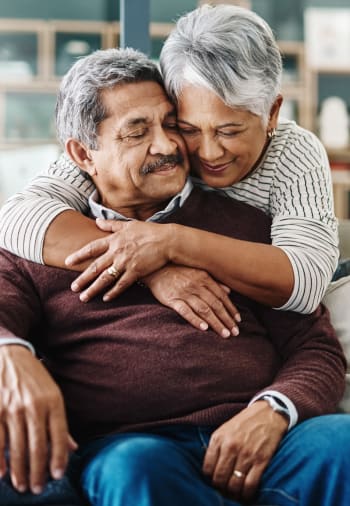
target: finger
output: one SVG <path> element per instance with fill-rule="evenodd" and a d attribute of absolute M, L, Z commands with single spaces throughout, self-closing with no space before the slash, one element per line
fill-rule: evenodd
<path fill-rule="evenodd" d="M 231 307 L 229 304 L 229 311 L 226 306 L 228 305 L 226 301 L 227 297 L 218 296 L 212 293 L 211 291 L 202 289 L 200 293 L 200 298 L 203 298 L 211 309 L 219 321 L 222 323 L 223 327 L 229 329 L 230 334 L 237 336 L 239 332 L 236 322 L 232 316 Z"/>
<path fill-rule="evenodd" d="M 245 485 L 245 480 L 246 480 L 249 468 L 241 463 L 240 464 L 238 458 L 235 463 L 234 470 L 233 468 L 226 487 L 227 489 L 234 498 L 240 498 Z"/>
<path fill-rule="evenodd" d="M 231 444 L 229 446 L 225 441 L 220 444 L 220 450 L 214 470 L 212 474 L 212 480 L 214 485 L 218 488 L 225 490 L 233 474 L 236 464 L 236 457 L 237 453 L 234 448 Z"/>
<path fill-rule="evenodd" d="M 202 468 L 204 474 L 208 476 L 212 476 L 214 472 L 219 456 L 220 450 L 220 448 L 218 444 L 216 444 L 215 437 L 214 433 L 211 438 L 207 449 L 205 455 Z"/>
<path fill-rule="evenodd" d="M 29 464 L 30 488 L 33 494 L 40 494 L 42 491 L 46 480 L 46 476 L 48 461 L 48 446 L 47 423 L 46 415 L 42 412 L 35 411 L 37 412 L 30 414 L 27 418 L 28 444 L 29 448 Z"/>
<path fill-rule="evenodd" d="M 195 313 L 203 320 L 219 335 L 224 338 L 227 338 L 231 336 L 231 331 L 220 320 L 213 311 L 209 303 L 194 295 L 189 297 L 187 301 L 190 306 Z M 232 320 L 230 326 L 232 326 Z M 203 298 L 203 291 L 202 296 Z"/>
<path fill-rule="evenodd" d="M 228 295 L 230 293 L 230 289 L 224 285 L 219 285 L 209 278 L 210 282 L 208 289 L 213 292 L 216 297 L 221 300 L 227 310 L 237 323 L 241 322 L 241 316 L 236 306 L 232 302 Z M 229 292 L 228 291 L 224 288 L 228 288 Z"/>
<path fill-rule="evenodd" d="M 120 277 L 111 289 L 103 296 L 103 300 L 106 302 L 111 300 L 117 297 L 130 286 L 138 280 L 138 276 L 134 273 L 125 271 Z"/>
<path fill-rule="evenodd" d="M 4 426 L 1 422 L 0 425 L 0 478 L 4 477 L 7 471 L 6 454 L 5 456 L 6 446 L 6 431 Z"/>
<path fill-rule="evenodd" d="M 107 232 L 116 232 L 122 229 L 123 227 L 123 222 L 121 222 L 117 220 L 106 220 L 101 218 L 97 218 L 96 220 L 96 224 L 98 227 L 100 229 Z"/>
<path fill-rule="evenodd" d="M 187 303 L 181 300 L 175 299 L 177 300 L 172 300 L 168 303 L 168 307 L 169 307 L 175 311 L 184 319 L 194 327 L 200 330 L 204 331 L 208 329 L 208 324 L 201 318 L 197 315 L 195 313 Z"/>
<path fill-rule="evenodd" d="M 245 478 L 241 492 L 241 498 L 245 501 L 249 502 L 256 496 L 258 488 L 260 484 L 263 473 L 267 467 L 267 463 L 267 462 L 260 465 L 256 464 L 251 467 L 248 472 Z"/>
<path fill-rule="evenodd" d="M 71 288 L 74 292 L 81 292 L 80 299 L 85 302 L 86 302 L 100 293 L 104 291 L 114 282 L 116 278 L 108 272 L 109 267 L 110 269 L 111 263 L 106 263 L 106 265 L 99 267 L 95 274 L 93 273 L 91 268 L 89 267 L 72 283 Z"/>
<path fill-rule="evenodd" d="M 50 460 L 49 467 L 51 476 L 55 479 L 61 479 L 65 472 L 68 460 L 70 450 L 75 450 L 77 446 L 74 440 L 69 436 L 63 405 L 64 404 L 60 402 L 56 409 L 49 413 L 48 422 L 48 430 L 51 448 Z"/>
<path fill-rule="evenodd" d="M 71 451 L 76 451 L 78 448 L 78 444 L 72 436 L 68 432 L 68 449 Z"/>
<path fill-rule="evenodd" d="M 93 258 L 99 257 L 103 254 L 108 250 L 109 244 L 107 238 L 101 238 L 91 242 L 83 247 L 77 251 L 73 253 L 66 258 L 65 263 L 68 266 L 72 266 Z"/>
<path fill-rule="evenodd" d="M 10 422 L 7 427 L 10 462 L 10 475 L 13 486 L 20 492 L 26 491 L 28 487 L 27 470 L 27 461 L 28 457 L 27 448 L 27 437 L 22 410 L 18 410 L 11 413 Z"/>

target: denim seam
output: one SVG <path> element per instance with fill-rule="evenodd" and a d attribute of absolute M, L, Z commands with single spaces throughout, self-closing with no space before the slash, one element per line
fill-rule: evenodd
<path fill-rule="evenodd" d="M 295 505 L 300 504 L 299 500 L 282 490 L 277 488 L 264 488 L 260 490 L 260 494 L 274 492 L 272 493 L 277 493 L 283 496 L 294 503 Z M 266 505 L 269 506 L 273 506 L 271 505 Z"/>

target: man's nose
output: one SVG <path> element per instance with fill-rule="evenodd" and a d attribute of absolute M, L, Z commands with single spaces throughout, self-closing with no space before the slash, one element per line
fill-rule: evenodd
<path fill-rule="evenodd" d="M 158 127 L 160 128 L 155 129 L 154 134 L 150 148 L 150 154 L 154 155 L 159 154 L 163 154 L 165 155 L 172 154 L 176 151 L 178 146 L 176 142 L 163 127 Z"/>

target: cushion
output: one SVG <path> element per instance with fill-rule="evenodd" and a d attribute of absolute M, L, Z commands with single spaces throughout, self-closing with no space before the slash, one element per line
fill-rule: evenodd
<path fill-rule="evenodd" d="M 330 284 L 323 301 L 330 313 L 331 320 L 342 346 L 348 362 L 346 384 L 346 390 L 340 405 L 341 410 L 350 413 L 350 275 L 347 275 Z"/>

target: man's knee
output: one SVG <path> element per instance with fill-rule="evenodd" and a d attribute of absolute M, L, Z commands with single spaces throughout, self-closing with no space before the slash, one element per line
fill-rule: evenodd
<path fill-rule="evenodd" d="M 172 459 L 169 459 L 169 451 L 173 445 L 172 442 L 156 436 L 146 436 L 130 434 L 128 437 L 118 437 L 110 444 L 101 450 L 93 457 L 85 468 L 83 475 L 83 480 L 89 479 L 103 487 L 108 486 L 117 482 L 119 486 L 135 486 L 136 483 L 146 479 L 152 479 L 152 475 L 159 480 L 159 475 L 163 474 Z"/>
<path fill-rule="evenodd" d="M 298 451 L 310 453 L 315 451 L 320 457 L 323 452 L 328 458 L 328 462 L 330 457 L 329 452 L 339 455 L 343 454 L 346 458 L 350 452 L 344 451 L 350 446 L 350 415 L 338 414 L 336 415 L 328 415 L 312 418 L 298 425 L 290 434 L 290 438 L 294 440 L 293 443 L 300 447 Z M 339 449 L 339 453 L 334 451 Z"/>

